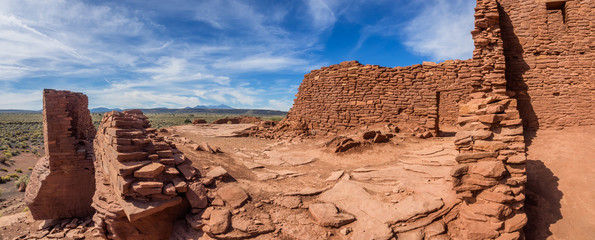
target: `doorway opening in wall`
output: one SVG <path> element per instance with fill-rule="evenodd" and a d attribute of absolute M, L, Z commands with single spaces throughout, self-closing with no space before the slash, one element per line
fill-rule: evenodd
<path fill-rule="evenodd" d="M 566 6 L 566 1 L 552 1 L 550 2 L 546 2 L 546 7 L 548 14 L 548 16 L 552 15 L 557 16 L 552 19 L 556 19 L 560 16 L 562 21 L 565 25 L 567 19 Z M 553 18 L 548 17 L 548 22 Z"/>
<path fill-rule="evenodd" d="M 437 132 L 438 136 L 445 137 L 453 137 L 456 133 L 456 126 L 454 125 L 458 111 L 457 110 L 457 104 L 453 101 L 455 100 L 450 98 L 453 96 L 449 92 L 437 91 L 436 94 L 436 112 L 435 125 L 437 128 Z"/>

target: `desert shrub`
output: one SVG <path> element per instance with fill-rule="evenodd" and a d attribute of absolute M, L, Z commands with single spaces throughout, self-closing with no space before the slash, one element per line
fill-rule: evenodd
<path fill-rule="evenodd" d="M 10 181 L 11 179 L 11 177 L 9 176 L 4 176 L 0 177 L 0 183 L 5 183 Z"/>
<path fill-rule="evenodd" d="M 18 188 L 21 183 L 24 183 L 26 187 L 27 186 L 29 182 L 29 175 L 27 174 L 28 175 L 24 175 L 20 177 L 19 178 L 16 182 L 15 184 L 17 188 Z"/>
<path fill-rule="evenodd" d="M 4 155 L 7 160 L 11 158 L 12 156 L 13 158 L 13 154 L 9 151 L 11 150 L 5 150 L 4 153 Z"/>
<path fill-rule="evenodd" d="M 0 171 L 8 172 L 8 169 L 6 168 L 1 168 Z"/>
<path fill-rule="evenodd" d="M 277 122 L 282 120 L 282 117 L 271 117 L 270 120 L 273 121 Z"/>
<path fill-rule="evenodd" d="M 14 173 L 16 174 L 10 174 L 8 175 L 11 179 L 12 178 L 18 179 L 19 178 L 18 174 Z"/>
<path fill-rule="evenodd" d="M 28 209 L 30 208 L 26 207 L 21 211 L 23 212 L 27 212 L 30 210 Z"/>
<path fill-rule="evenodd" d="M 28 170 L 31 171 L 34 169 L 32 167 L 28 167 Z"/>
<path fill-rule="evenodd" d="M 188 118 L 187 117 L 184 121 L 185 124 L 189 124 L 193 122 Z"/>
<path fill-rule="evenodd" d="M 20 169 L 16 169 L 14 170 L 18 173 L 22 173 L 24 172 Z"/>

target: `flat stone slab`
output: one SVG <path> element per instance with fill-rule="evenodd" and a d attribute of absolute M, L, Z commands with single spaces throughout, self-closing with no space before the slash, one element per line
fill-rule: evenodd
<path fill-rule="evenodd" d="M 299 190 L 300 191 L 288 192 L 284 193 L 283 195 L 288 196 L 308 196 L 317 195 L 327 190 L 329 188 L 316 188 L 306 187 Z"/>
<path fill-rule="evenodd" d="M 159 201 L 155 201 L 151 202 L 136 200 L 125 200 L 121 198 L 118 198 L 118 201 L 126 214 L 128 218 L 128 220 L 132 222 L 141 219 L 141 218 L 155 214 L 167 208 L 175 206 L 183 203 L 183 199 L 180 197 L 175 197 L 171 200 Z"/>
<path fill-rule="evenodd" d="M 259 168 L 263 168 L 264 166 L 261 164 L 256 163 L 248 161 L 243 161 L 244 166 L 245 166 L 249 169 L 251 170 Z"/>
<path fill-rule="evenodd" d="M 142 167 L 134 172 L 134 177 L 141 178 L 154 178 L 158 175 L 162 173 L 166 167 L 162 164 L 158 163 L 152 163 Z"/>
<path fill-rule="evenodd" d="M 214 167 L 210 170 L 207 172 L 206 177 L 215 178 L 223 177 L 224 176 L 228 174 L 227 170 L 220 166 L 215 166 L 217 167 Z"/>
<path fill-rule="evenodd" d="M 336 171 L 331 173 L 330 176 L 324 181 L 336 181 L 340 179 L 341 177 L 342 175 L 343 177 L 344 171 L 342 170 L 340 171 Z"/>
<path fill-rule="evenodd" d="M 398 222 L 402 222 L 410 219 L 418 215 L 426 214 L 440 209 L 444 204 L 442 199 L 431 194 L 422 192 L 407 197 L 401 201 L 395 204 L 381 201 L 375 198 L 364 189 L 353 181 L 340 181 L 331 189 L 323 193 L 319 196 L 318 200 L 329 203 L 333 203 L 341 210 L 355 215 L 358 221 L 372 220 L 380 223 L 384 225 L 394 224 Z M 359 229 L 363 231 L 373 231 L 373 229 Z"/>
<path fill-rule="evenodd" d="M 227 185 L 222 187 L 217 190 L 217 194 L 225 203 L 234 208 L 240 207 L 244 202 L 248 200 L 249 197 L 247 193 L 241 188 L 237 186 L 233 185 Z"/>
<path fill-rule="evenodd" d="M 279 176 L 279 174 L 271 172 L 265 170 L 263 171 L 253 171 L 253 172 L 256 176 L 257 180 L 262 181 L 270 180 L 275 179 Z"/>
<path fill-rule="evenodd" d="M 355 221 L 355 217 L 353 215 L 345 213 L 340 213 L 335 205 L 331 203 L 317 203 L 309 205 L 309 211 L 310 213 L 319 225 L 327 227 L 339 227 L 349 223 Z"/>

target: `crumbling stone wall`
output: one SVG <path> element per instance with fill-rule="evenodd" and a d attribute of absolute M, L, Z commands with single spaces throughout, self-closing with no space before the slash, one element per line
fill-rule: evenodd
<path fill-rule="evenodd" d="M 500 26 L 501 16 L 498 12 L 499 4 L 493 0 L 477 0 L 475 27 L 472 33 L 476 47 L 472 58 L 480 64 L 481 74 L 480 87 L 471 95 L 472 100 L 460 106 L 458 123 L 459 127 L 454 144 L 460 153 L 456 157 L 457 165 L 453 168 L 451 173 L 454 178 L 453 188 L 462 201 L 457 220 L 448 228 L 452 235 L 466 239 L 522 239 L 522 229 L 528 220 L 524 212 L 524 185 L 527 179 L 525 169 L 526 154 L 521 120 L 517 107 L 516 99 L 509 98 L 506 94 L 505 61 Z"/>
<path fill-rule="evenodd" d="M 156 135 L 156 130 L 150 127 L 149 122 L 140 110 L 132 110 L 123 112 L 111 112 L 106 114 L 103 119 L 94 142 L 97 189 L 93 199 L 93 206 L 97 211 L 94 220 L 100 232 L 109 239 L 169 239 L 173 226 L 174 220 L 184 216 L 188 209 L 189 204 L 193 208 L 206 208 L 208 204 L 205 187 L 199 182 L 194 182 L 198 177 L 199 173 L 183 155 L 176 149 L 175 145 Z"/>
<path fill-rule="evenodd" d="M 43 110 L 44 144 L 46 155 L 38 161 L 33 171 L 25 196 L 25 200 L 32 214 L 35 219 L 49 219 L 73 217 L 84 217 L 92 214 L 94 210 L 91 206 L 91 200 L 95 189 L 94 184 L 93 167 L 91 142 L 95 134 L 95 129 L 92 124 L 90 112 L 87 107 L 89 99 L 83 94 L 74 92 L 45 89 L 43 95 Z"/>
<path fill-rule="evenodd" d="M 473 75 L 472 71 L 474 62 L 470 60 L 464 61 L 457 60 L 444 62 L 439 64 L 427 62 L 420 65 L 390 68 L 371 65 L 363 65 L 355 61 L 345 62 L 316 70 L 306 74 L 297 94 L 293 107 L 287 115 L 286 121 L 302 122 L 311 130 L 334 133 L 376 123 L 392 123 L 402 128 L 413 128 L 420 127 L 437 132 L 439 124 L 454 124 L 456 120 L 458 102 L 464 100 L 472 90 L 473 79 L 480 77 Z"/>
<path fill-rule="evenodd" d="M 593 51 L 595 47 L 593 36 L 595 17 L 595 2 L 580 0 L 498 0 L 499 12 L 492 13 L 500 15 L 501 41 L 506 61 L 506 82 L 500 78 L 498 84 L 507 84 L 508 94 L 519 101 L 519 108 L 526 127 L 533 128 L 561 127 L 576 125 L 595 125 L 595 91 Z M 472 69 L 491 59 L 474 53 L 473 59 L 462 61 L 448 61 L 437 64 L 428 63 L 406 67 L 391 68 L 369 65 L 362 65 L 353 61 L 321 68 L 305 75 L 293 105 L 286 118 L 286 122 L 300 122 L 311 132 L 317 131 L 334 133 L 377 123 L 390 122 L 402 128 L 423 127 L 436 132 L 440 124 L 455 124 L 458 104 L 468 101 L 467 95 L 480 86 L 483 77 Z M 475 40 L 476 47 L 486 47 L 484 39 Z M 502 71 L 505 66 L 496 66 Z"/>
<path fill-rule="evenodd" d="M 579 125 L 595 125 L 595 66 L 595 35 L 595 1 L 589 0 L 499 0 L 500 8 L 502 36 L 504 40 L 504 53 L 506 57 L 508 89 L 513 96 L 518 100 L 519 108 L 525 126 L 533 129 L 540 128 L 559 127 Z"/>

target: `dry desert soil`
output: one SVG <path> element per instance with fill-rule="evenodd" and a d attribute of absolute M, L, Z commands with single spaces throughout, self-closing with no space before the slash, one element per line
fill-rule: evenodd
<path fill-rule="evenodd" d="M 451 178 L 449 173 L 456 154 L 451 137 L 437 137 L 424 140 L 398 134 L 389 142 L 362 146 L 343 153 L 335 153 L 333 148 L 324 146 L 331 138 L 319 138 L 296 140 L 270 140 L 246 137 L 232 137 L 234 132 L 252 126 L 244 124 L 232 124 L 212 125 L 179 125 L 169 128 L 165 136 L 173 138 L 177 145 L 201 172 L 203 176 L 214 175 L 223 175 L 223 181 L 216 187 L 240 187 L 248 193 L 249 201 L 234 213 L 233 223 L 261 221 L 263 226 L 273 225 L 275 229 L 256 238 L 261 239 L 364 239 L 385 234 L 388 227 L 379 220 L 387 219 L 397 221 L 422 221 L 427 213 L 441 209 L 448 211 L 457 201 L 451 190 Z M 525 135 L 528 148 L 526 208 L 530 221 L 525 228 L 527 239 L 595 239 L 595 193 L 592 182 L 595 176 L 595 127 L 576 127 L 559 130 L 540 130 L 536 133 L 529 133 Z M 1 198 L 0 239 L 11 239 L 36 232 L 44 222 L 33 220 L 27 212 L 21 213 L 23 194 L 10 190 Z M 345 221 L 340 228 L 325 228 L 316 223 L 321 221 L 308 210 L 310 206 L 318 204 L 322 201 L 334 203 L 340 210 L 336 216 Z M 172 238 L 185 239 L 212 239 L 180 223 Z M 220 148 L 223 153 L 213 154 L 191 149 L 194 144 L 203 142 Z M 374 210 L 396 205 L 405 210 L 395 212 Z M 20 165 L 31 165 L 32 158 L 22 157 Z M 88 240 L 94 238 L 90 232 L 84 232 Z"/>

